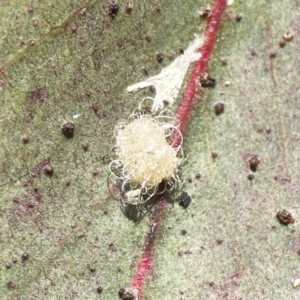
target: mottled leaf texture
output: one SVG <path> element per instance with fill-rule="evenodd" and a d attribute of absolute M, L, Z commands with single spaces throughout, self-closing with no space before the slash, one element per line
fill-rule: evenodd
<path fill-rule="evenodd" d="M 131 285 L 143 248 L 144 237 L 148 230 L 149 219 L 147 213 L 138 224 L 122 213 L 119 202 L 113 199 L 107 188 L 108 166 L 114 141 L 113 130 L 116 124 L 126 119 L 145 96 L 155 96 L 152 88 L 133 94 L 126 93 L 126 87 L 157 74 L 171 63 L 205 27 L 205 16 L 199 17 L 199 11 L 211 8 L 213 1 L 150 0 L 113 1 L 107 0 L 91 1 L 12 1 L 0 0 L 0 133 L 1 137 L 0 158 L 1 205 L 0 210 L 0 299 L 118 299 L 119 290 Z M 171 196 L 155 246 L 153 273 L 147 280 L 143 294 L 143 299 L 299 299 L 300 290 L 299 277 L 300 232 L 299 227 L 300 100 L 299 89 L 300 1 L 236 1 L 226 10 L 208 73 L 215 81 L 213 86 L 204 88 L 195 104 L 183 144 L 185 159 L 179 174 L 183 182 Z M 192 198 L 186 210 L 175 201 L 184 191 Z M 280 223 L 276 216 L 290 213 L 288 225 Z M 222 113 L 216 114 L 215 104 L 222 107 Z M 175 112 L 181 97 L 170 108 Z"/>

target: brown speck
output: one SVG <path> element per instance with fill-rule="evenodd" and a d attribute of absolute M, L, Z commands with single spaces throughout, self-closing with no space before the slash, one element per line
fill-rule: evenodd
<path fill-rule="evenodd" d="M 32 6 L 28 6 L 27 9 L 28 12 L 31 13 L 35 10 L 34 9 Z"/>
<path fill-rule="evenodd" d="M 94 265 L 89 264 L 88 266 L 87 264 L 87 269 L 92 272 L 94 272 L 96 270 Z"/>
<path fill-rule="evenodd" d="M 78 26 L 76 25 L 72 25 L 71 28 L 71 32 L 74 33 L 78 30 Z"/>
<path fill-rule="evenodd" d="M 238 14 L 235 16 L 235 18 L 236 22 L 240 22 L 242 19 L 242 15 Z"/>
<path fill-rule="evenodd" d="M 143 71 L 145 75 L 148 75 L 149 70 L 147 66 L 142 66 L 142 71 Z"/>
<path fill-rule="evenodd" d="M 277 51 L 274 49 L 272 48 L 268 50 L 268 54 L 270 58 L 275 58 L 277 54 Z"/>
<path fill-rule="evenodd" d="M 101 294 L 99 293 L 101 293 L 103 289 L 102 286 L 98 285 L 96 289 L 97 293 Z"/>
<path fill-rule="evenodd" d="M 116 246 L 112 243 L 111 242 L 108 246 L 108 249 L 112 251 L 112 252 L 116 252 L 118 250 Z"/>
<path fill-rule="evenodd" d="M 195 176 L 196 179 L 201 179 L 201 175 L 202 176 L 198 171 Z"/>
<path fill-rule="evenodd" d="M 202 87 L 215 87 L 216 83 L 216 80 L 209 75 L 209 74 L 205 72 L 204 74 L 200 76 L 200 82 Z"/>
<path fill-rule="evenodd" d="M 216 152 L 211 152 L 211 155 L 213 159 L 217 158 L 218 157 L 218 153 Z"/>
<path fill-rule="evenodd" d="M 28 40 L 27 45 L 32 46 L 35 44 L 34 40 Z"/>
<path fill-rule="evenodd" d="M 187 181 L 190 183 L 192 183 L 192 179 L 191 178 L 187 178 Z"/>
<path fill-rule="evenodd" d="M 187 231 L 183 229 L 182 231 L 181 229 L 181 233 L 184 237 L 187 233 Z"/>
<path fill-rule="evenodd" d="M 160 52 L 158 52 L 157 51 L 156 56 L 158 62 L 162 62 L 163 58 L 164 58 L 164 54 Z"/>
<path fill-rule="evenodd" d="M 278 43 L 281 48 L 282 48 L 286 45 L 286 41 L 284 40 L 280 40 Z"/>
<path fill-rule="evenodd" d="M 293 39 L 293 35 L 290 33 L 286 33 L 283 35 L 283 39 L 288 42 L 292 40 Z"/>
<path fill-rule="evenodd" d="M 179 198 L 179 205 L 183 207 L 183 208 L 187 208 L 191 202 L 192 201 L 190 196 L 185 192 L 182 192 L 182 193 Z"/>
<path fill-rule="evenodd" d="M 267 126 L 266 131 L 269 135 L 271 133 L 271 129 L 272 128 L 268 127 Z"/>
<path fill-rule="evenodd" d="M 89 144 L 86 142 L 85 141 L 82 145 L 82 149 L 85 151 L 87 151 L 89 147 Z"/>
<path fill-rule="evenodd" d="M 219 237 L 216 241 L 218 245 L 222 244 L 224 240 L 220 238 Z"/>
<path fill-rule="evenodd" d="M 156 89 L 154 85 L 150 85 L 149 88 L 150 92 L 155 93 L 156 91 Z"/>
<path fill-rule="evenodd" d="M 211 10 L 209 9 L 204 9 L 206 10 L 202 10 L 198 12 L 199 17 L 205 19 L 210 15 Z"/>
<path fill-rule="evenodd" d="M 132 4 L 127 2 L 125 8 L 125 9 L 127 13 L 131 13 L 133 9 L 133 5 Z"/>
<path fill-rule="evenodd" d="M 79 11 L 80 15 L 85 15 L 87 11 L 87 9 L 88 8 L 84 7 Z"/>
<path fill-rule="evenodd" d="M 99 175 L 99 174 L 98 170 L 94 170 L 92 173 L 92 174 L 94 177 Z"/>
<path fill-rule="evenodd" d="M 178 50 L 180 54 L 184 54 L 185 49 L 183 47 L 179 47 Z"/>
<path fill-rule="evenodd" d="M 249 173 L 247 176 L 247 177 L 249 180 L 253 180 L 254 178 L 254 174 L 253 173 Z"/>
<path fill-rule="evenodd" d="M 113 18 L 115 17 L 119 9 L 119 4 L 117 0 L 111 0 L 110 3 L 106 4 L 103 5 L 103 8 L 107 15 L 108 15 Z"/>
<path fill-rule="evenodd" d="M 33 21 L 33 25 L 35 28 L 38 24 L 38 22 L 37 21 Z"/>
<path fill-rule="evenodd" d="M 92 93 L 91 91 L 86 91 L 86 93 L 85 93 L 87 97 L 89 97 L 93 94 Z"/>
<path fill-rule="evenodd" d="M 65 125 L 64 123 L 61 129 L 62 133 L 67 137 L 70 138 L 74 136 L 74 131 L 75 127 L 74 123 L 70 122 L 66 122 Z"/>
<path fill-rule="evenodd" d="M 220 114 L 224 113 L 225 105 L 223 103 L 219 102 L 220 103 L 216 103 L 214 106 L 215 113 L 216 115 L 220 115 Z"/>
<path fill-rule="evenodd" d="M 277 212 L 276 216 L 279 222 L 284 225 L 287 225 L 291 223 L 294 223 L 295 221 L 291 214 L 287 211 L 285 209 L 281 210 L 283 211 Z"/>
<path fill-rule="evenodd" d="M 252 156 L 249 160 L 249 166 L 252 172 L 256 172 L 257 170 L 257 168 L 260 162 L 259 158 L 255 155 L 256 156 Z"/>
<path fill-rule="evenodd" d="M 71 181 L 70 180 L 66 180 L 68 181 L 65 181 L 65 184 L 67 187 L 71 185 Z"/>
<path fill-rule="evenodd" d="M 24 262 L 29 258 L 29 254 L 26 252 L 24 252 L 21 256 L 21 261 Z"/>
<path fill-rule="evenodd" d="M 22 137 L 22 139 L 24 143 L 28 143 L 30 139 L 30 135 L 28 134 L 24 134 Z"/>
<path fill-rule="evenodd" d="M 13 257 L 12 259 L 13 263 L 17 263 L 17 261 L 18 261 L 16 257 Z"/>
<path fill-rule="evenodd" d="M 52 175 L 53 173 L 53 167 L 50 163 L 50 161 L 48 161 L 48 162 L 44 164 L 42 168 L 42 172 L 46 175 Z"/>
<path fill-rule="evenodd" d="M 96 102 L 92 104 L 91 107 L 95 114 L 96 113 L 97 113 L 99 108 L 98 104 Z"/>
<path fill-rule="evenodd" d="M 159 5 L 155 5 L 154 10 L 159 13 L 161 11 L 161 7 Z"/>
<path fill-rule="evenodd" d="M 136 298 L 132 292 L 128 291 L 124 288 L 120 288 L 119 292 L 118 293 L 120 299 L 125 300 L 135 300 Z"/>
<path fill-rule="evenodd" d="M 86 41 L 82 38 L 80 38 L 79 43 L 80 46 L 84 46 L 86 43 Z"/>
<path fill-rule="evenodd" d="M 15 283 L 11 282 L 13 281 L 9 281 L 6 283 L 6 287 L 9 289 L 14 289 L 16 287 Z"/>
<path fill-rule="evenodd" d="M 145 38 L 146 41 L 149 42 L 151 41 L 151 36 L 150 35 L 146 35 Z"/>
<path fill-rule="evenodd" d="M 257 53 L 255 49 L 251 49 L 251 51 L 250 52 L 252 56 L 256 56 L 257 54 Z"/>
<path fill-rule="evenodd" d="M 77 238 L 81 238 L 80 239 L 85 237 L 85 233 L 84 232 L 80 232 L 77 234 Z"/>
<path fill-rule="evenodd" d="M 7 270 L 8 269 L 11 267 L 11 262 L 7 262 L 5 266 Z"/>
<path fill-rule="evenodd" d="M 227 65 L 228 63 L 229 62 L 225 59 L 221 59 L 221 62 L 223 66 Z"/>
<path fill-rule="evenodd" d="M 108 215 L 108 210 L 106 208 L 104 211 L 105 216 L 106 215 Z"/>

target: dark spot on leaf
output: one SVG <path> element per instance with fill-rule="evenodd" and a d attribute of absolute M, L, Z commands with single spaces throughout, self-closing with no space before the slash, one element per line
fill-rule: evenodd
<path fill-rule="evenodd" d="M 125 8 L 125 9 L 127 13 L 131 13 L 133 9 L 133 5 L 127 2 Z"/>
<path fill-rule="evenodd" d="M 184 237 L 187 233 L 187 231 L 183 229 L 182 231 L 181 229 L 181 233 Z"/>
<path fill-rule="evenodd" d="M 210 76 L 206 71 L 204 74 L 200 76 L 200 82 L 201 86 L 206 88 L 207 87 L 215 87 L 216 83 L 216 80 Z"/>
<path fill-rule="evenodd" d="M 238 14 L 235 16 L 235 20 L 238 22 L 240 22 L 242 19 L 242 15 Z"/>
<path fill-rule="evenodd" d="M 7 262 L 5 266 L 7 270 L 8 269 L 11 267 L 11 262 Z"/>
<path fill-rule="evenodd" d="M 256 156 L 252 156 L 249 160 L 249 166 L 252 172 L 256 172 L 259 164 L 260 162 L 259 158 L 255 155 Z"/>
<path fill-rule="evenodd" d="M 110 3 L 106 4 L 103 5 L 103 10 L 104 8 L 105 13 L 113 18 L 115 17 L 119 9 L 119 4 L 117 0 L 111 0 Z"/>
<path fill-rule="evenodd" d="M 132 292 L 126 291 L 126 289 L 125 288 L 121 288 L 118 293 L 120 299 L 125 300 L 135 300 L 136 298 Z"/>
<path fill-rule="evenodd" d="M 70 122 L 68 122 L 64 124 L 63 125 L 61 128 L 62 133 L 68 138 L 72 138 L 74 135 L 74 131 L 75 127 L 74 123 Z"/>
<path fill-rule="evenodd" d="M 182 192 L 182 193 L 179 198 L 179 205 L 183 207 L 183 208 L 187 208 L 191 202 L 192 201 L 190 196 L 185 192 Z"/>
<path fill-rule="evenodd" d="M 38 24 L 38 22 L 37 21 L 33 21 L 33 25 L 35 28 Z"/>
<path fill-rule="evenodd" d="M 46 87 L 42 87 L 38 88 L 36 90 L 32 91 L 29 92 L 28 95 L 31 100 L 36 100 L 41 101 L 41 102 L 45 100 L 47 95 L 46 92 Z"/>
<path fill-rule="evenodd" d="M 94 265 L 90 264 L 88 266 L 87 264 L 87 269 L 92 272 L 94 272 L 96 269 Z"/>
<path fill-rule="evenodd" d="M 21 261 L 24 262 L 29 258 L 29 254 L 26 252 L 24 252 L 21 256 Z"/>
<path fill-rule="evenodd" d="M 224 113 L 224 111 L 225 105 L 223 103 L 219 102 L 220 103 L 216 103 L 214 106 L 215 113 L 216 115 L 220 115 L 220 114 Z"/>
<path fill-rule="evenodd" d="M 89 147 L 89 144 L 86 142 L 85 141 L 82 145 L 82 149 L 85 151 L 87 151 Z"/>
<path fill-rule="evenodd" d="M 284 40 L 280 40 L 278 43 L 281 48 L 282 48 L 286 45 L 286 41 Z"/>
<path fill-rule="evenodd" d="M 277 212 L 276 216 L 279 222 L 284 225 L 287 225 L 291 223 L 294 223 L 295 221 L 291 214 L 287 211 L 284 208 L 284 210 Z"/>
<path fill-rule="evenodd" d="M 205 19 L 209 16 L 211 11 L 208 9 L 204 9 L 206 10 L 202 10 L 198 12 L 199 17 L 203 19 Z"/>
<path fill-rule="evenodd" d="M 195 176 L 196 179 L 201 179 L 201 175 L 198 171 Z"/>
<path fill-rule="evenodd" d="M 224 240 L 220 238 L 219 237 L 216 241 L 218 245 L 219 243 L 219 245 L 223 243 Z"/>
<path fill-rule="evenodd" d="M 211 152 L 211 155 L 213 159 L 217 158 L 218 157 L 218 153 L 216 152 Z"/>
<path fill-rule="evenodd" d="M 146 41 L 149 42 L 151 41 L 151 36 L 150 35 L 146 35 L 145 38 Z"/>
<path fill-rule="evenodd" d="M 112 243 L 111 242 L 108 246 L 108 249 L 112 251 L 112 252 L 116 252 L 118 250 L 116 246 Z"/>
<path fill-rule="evenodd" d="M 28 143 L 28 142 L 30 138 L 29 134 L 24 134 L 22 137 L 22 139 L 24 143 Z"/>
<path fill-rule="evenodd" d="M 97 293 L 101 294 L 99 293 L 101 293 L 103 289 L 102 286 L 98 285 L 96 289 Z"/>
<path fill-rule="evenodd" d="M 7 288 L 10 289 L 14 289 L 16 287 L 15 283 L 11 282 L 13 281 L 8 281 L 6 284 Z"/>
<path fill-rule="evenodd" d="M 158 52 L 157 51 L 156 56 L 158 62 L 162 62 L 163 58 L 164 58 L 164 54 L 160 52 Z"/>
<path fill-rule="evenodd" d="M 247 177 L 249 180 L 253 180 L 254 178 L 254 174 L 253 173 L 249 173 L 247 176 Z"/>
<path fill-rule="evenodd" d="M 27 9 L 28 12 L 32 13 L 34 10 L 35 9 L 31 6 L 28 6 Z"/>

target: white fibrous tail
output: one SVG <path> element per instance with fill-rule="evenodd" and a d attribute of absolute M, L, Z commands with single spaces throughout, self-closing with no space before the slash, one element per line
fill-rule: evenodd
<path fill-rule="evenodd" d="M 203 36 L 194 38 L 194 40 L 190 42 L 188 47 L 183 54 L 177 57 L 170 65 L 165 68 L 163 68 L 159 74 L 149 78 L 145 81 L 143 81 L 127 87 L 127 92 L 134 92 L 139 90 L 153 85 L 156 90 L 156 94 L 153 102 L 152 111 L 155 112 L 164 108 L 164 103 L 173 104 L 178 95 L 187 71 L 191 63 L 198 60 L 202 54 L 199 51 L 199 49 L 202 45 L 204 40 Z"/>

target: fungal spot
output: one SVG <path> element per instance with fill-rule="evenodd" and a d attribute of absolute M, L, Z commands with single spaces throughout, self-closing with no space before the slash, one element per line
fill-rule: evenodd
<path fill-rule="evenodd" d="M 163 58 L 164 58 L 164 54 L 160 52 L 158 52 L 157 51 L 156 56 L 158 62 L 162 62 Z"/>
<path fill-rule="evenodd" d="M 25 144 L 29 142 L 30 138 L 30 135 L 28 134 L 24 134 L 22 137 L 22 139 Z"/>
<path fill-rule="evenodd" d="M 223 103 L 219 102 L 220 103 L 216 103 L 214 106 L 215 113 L 216 115 L 220 115 L 220 114 L 224 113 L 225 105 Z"/>
<path fill-rule="evenodd" d="M 21 261 L 24 262 L 29 258 L 29 254 L 26 252 L 24 252 L 21 256 Z"/>
<path fill-rule="evenodd" d="M 211 152 L 211 157 L 214 159 L 218 157 L 218 153 L 216 152 Z"/>
<path fill-rule="evenodd" d="M 35 28 L 38 24 L 38 22 L 37 21 L 33 21 L 33 25 Z"/>
<path fill-rule="evenodd" d="M 156 12 L 160 12 L 161 11 L 161 7 L 159 5 L 155 5 L 154 9 Z"/>
<path fill-rule="evenodd" d="M 100 294 L 101 293 L 103 289 L 102 286 L 98 285 L 96 289 L 97 293 Z"/>
<path fill-rule="evenodd" d="M 82 145 L 82 149 L 85 151 L 87 151 L 89 147 L 89 144 L 86 142 L 85 141 Z"/>
<path fill-rule="evenodd" d="M 256 172 L 259 164 L 260 162 L 259 158 L 256 156 L 252 156 L 249 160 L 249 166 L 252 172 Z"/>
<path fill-rule="evenodd" d="M 133 5 L 127 1 L 125 8 L 125 9 L 127 13 L 131 13 L 133 9 Z"/>
<path fill-rule="evenodd" d="M 184 54 L 184 50 L 185 51 L 183 47 L 179 47 L 178 50 L 180 54 Z"/>
<path fill-rule="evenodd" d="M 211 87 L 215 87 L 216 84 L 216 80 L 210 76 L 206 71 L 203 75 L 201 75 L 199 80 L 202 87 L 206 88 Z"/>
<path fill-rule="evenodd" d="M 146 35 L 145 38 L 146 41 L 149 42 L 151 41 L 151 36 L 150 35 Z"/>
<path fill-rule="evenodd" d="M 32 6 L 28 6 L 27 9 L 28 12 L 31 13 L 35 10 L 34 9 Z"/>
<path fill-rule="evenodd" d="M 284 209 L 281 211 L 277 212 L 276 216 L 279 222 L 284 225 L 287 225 L 295 222 L 294 218 L 292 216 L 289 212 Z"/>
<path fill-rule="evenodd" d="M 249 173 L 247 176 L 247 177 L 249 180 L 253 180 L 254 178 L 254 174 L 253 173 Z"/>
<path fill-rule="evenodd" d="M 282 48 L 286 45 L 286 41 L 284 40 L 280 40 L 278 43 L 281 48 Z"/>
<path fill-rule="evenodd" d="M 74 135 L 75 126 L 74 123 L 70 122 L 66 122 L 61 128 L 62 133 L 68 138 L 72 138 Z"/>
<path fill-rule="evenodd" d="M 203 19 L 205 19 L 210 15 L 211 11 L 210 9 L 203 9 L 205 10 L 201 10 L 197 12 L 199 17 Z"/>
<path fill-rule="evenodd" d="M 14 289 L 16 287 L 15 283 L 11 282 L 13 281 L 9 281 L 6 283 L 6 287 L 9 289 Z"/>
<path fill-rule="evenodd" d="M 182 231 L 181 229 L 181 233 L 184 237 L 187 233 L 187 231 L 183 229 Z"/>
<path fill-rule="evenodd" d="M 192 200 L 191 201 L 191 197 L 185 192 L 182 192 L 182 193 L 179 198 L 179 205 L 183 207 L 183 208 L 187 208 L 190 204 Z"/>
<path fill-rule="evenodd" d="M 270 58 L 275 58 L 277 54 L 277 51 L 274 49 L 272 48 L 268 50 L 268 54 Z"/>
<path fill-rule="evenodd" d="M 89 264 L 88 266 L 87 264 L 87 269 L 92 272 L 94 272 L 96 270 L 94 265 Z"/>
<path fill-rule="evenodd" d="M 5 265 L 6 269 L 10 269 L 11 265 L 10 261 L 9 263 L 8 261 Z"/>
<path fill-rule="evenodd" d="M 126 290 L 125 288 L 120 288 L 119 292 L 118 293 L 119 298 L 123 300 L 137 300 L 136 296 L 131 292 Z"/>
<path fill-rule="evenodd" d="M 196 179 L 201 179 L 202 176 L 201 175 L 198 171 L 195 176 Z"/>
<path fill-rule="evenodd" d="M 107 4 L 105 4 L 104 3 L 103 8 L 106 14 L 113 18 L 115 17 L 119 9 L 119 4 L 117 0 L 111 0 L 111 2 Z"/>
<path fill-rule="evenodd" d="M 242 15 L 238 14 L 235 16 L 235 18 L 236 22 L 240 22 L 242 19 Z"/>

